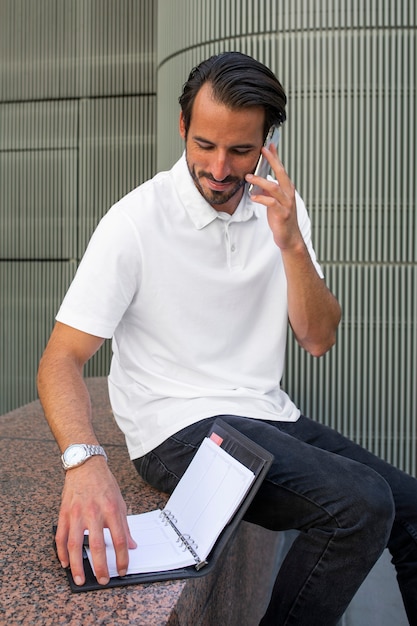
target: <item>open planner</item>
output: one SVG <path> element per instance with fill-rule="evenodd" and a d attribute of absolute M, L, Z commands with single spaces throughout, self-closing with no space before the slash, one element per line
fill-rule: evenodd
<path fill-rule="evenodd" d="M 211 431 L 203 441 L 164 508 L 127 517 L 131 533 L 137 544 L 137 548 L 129 551 L 129 566 L 126 576 L 118 577 L 115 554 L 109 530 L 104 528 L 104 534 L 110 579 L 109 587 L 152 581 L 199 576 L 208 573 L 248 507 L 272 461 L 272 456 L 265 450 L 218 418 Z M 86 583 L 81 587 L 74 584 L 69 568 L 67 572 L 72 591 L 77 592 L 104 588 L 96 582 L 87 534 L 85 544 L 85 563 Z"/>

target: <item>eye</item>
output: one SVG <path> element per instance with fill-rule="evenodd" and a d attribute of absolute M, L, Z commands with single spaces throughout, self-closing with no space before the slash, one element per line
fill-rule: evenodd
<path fill-rule="evenodd" d="M 235 154 L 241 155 L 245 155 L 249 154 L 252 150 L 253 149 L 247 148 L 236 148 L 232 150 Z"/>
<path fill-rule="evenodd" d="M 208 143 L 200 141 L 196 141 L 197 146 L 202 150 L 209 151 L 207 150 L 211 150 L 214 148 L 213 144 Z"/>

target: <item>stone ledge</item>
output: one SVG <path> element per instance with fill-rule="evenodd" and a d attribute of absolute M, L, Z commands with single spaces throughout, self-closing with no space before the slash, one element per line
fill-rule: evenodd
<path fill-rule="evenodd" d="M 267 600 L 276 565 L 279 536 L 244 521 L 215 569 L 203 578 L 130 586 L 79 594 L 71 594 L 66 576 L 55 557 L 51 528 L 57 518 L 64 475 L 60 465 L 59 452 L 47 425 L 39 401 L 35 402 L 0 417 L 0 499 L 2 512 L 0 526 L 2 541 L 1 553 L 2 589 L 0 600 L 0 623 L 45 626 L 51 624 L 88 626 L 102 624 L 117 626 L 132 624 L 147 626 L 210 626 L 216 623 L 240 626 L 254 626 L 258 623 Z M 166 496 L 149 487 L 140 479 L 129 460 L 123 436 L 115 424 L 108 400 L 106 380 L 101 378 L 87 380 L 92 400 L 94 425 L 98 438 L 108 453 L 110 465 L 118 481 L 130 513 L 136 513 L 153 509 L 166 501 Z"/>

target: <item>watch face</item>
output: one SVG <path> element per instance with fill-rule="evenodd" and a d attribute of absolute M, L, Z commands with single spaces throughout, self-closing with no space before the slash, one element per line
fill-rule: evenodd
<path fill-rule="evenodd" d="M 87 455 L 85 448 L 81 445 L 74 444 L 67 449 L 64 454 L 64 460 L 67 465 L 71 466 L 75 466 L 82 463 L 85 459 Z"/>

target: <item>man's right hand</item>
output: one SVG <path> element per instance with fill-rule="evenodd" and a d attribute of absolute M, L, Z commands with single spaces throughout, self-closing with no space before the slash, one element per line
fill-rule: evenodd
<path fill-rule="evenodd" d="M 95 573 L 99 583 L 103 585 L 109 583 L 109 574 L 107 565 L 103 529 L 107 527 L 110 531 L 116 554 L 117 569 L 120 576 L 126 575 L 129 559 L 128 550 L 136 547 L 136 543 L 131 537 L 126 518 L 126 506 L 117 483 L 103 456 L 94 456 L 80 466 L 67 471 L 64 486 L 56 536 L 56 542 L 58 557 L 63 567 L 70 566 L 74 582 L 78 585 L 84 584 L 85 578 L 83 563 L 83 543 L 85 530 L 89 531 L 89 541 Z"/>
<path fill-rule="evenodd" d="M 99 584 L 108 584 L 109 578 L 103 532 L 104 527 L 110 530 L 116 554 L 117 569 L 120 575 L 125 575 L 129 561 L 128 550 L 137 547 L 129 532 L 126 516 L 126 506 L 117 483 L 102 455 L 90 457 L 83 465 L 67 470 L 56 536 L 57 553 L 63 567 L 70 566 L 75 583 L 81 586 L 85 580 L 83 564 L 83 543 L 85 530 L 89 531 L 89 541 L 95 573 Z M 38 393 L 49 425 L 61 450 L 76 442 L 98 443 L 93 429 L 90 397 L 83 378 L 83 366 L 98 350 L 105 340 L 57 321 L 39 365 L 38 378 Z"/>

